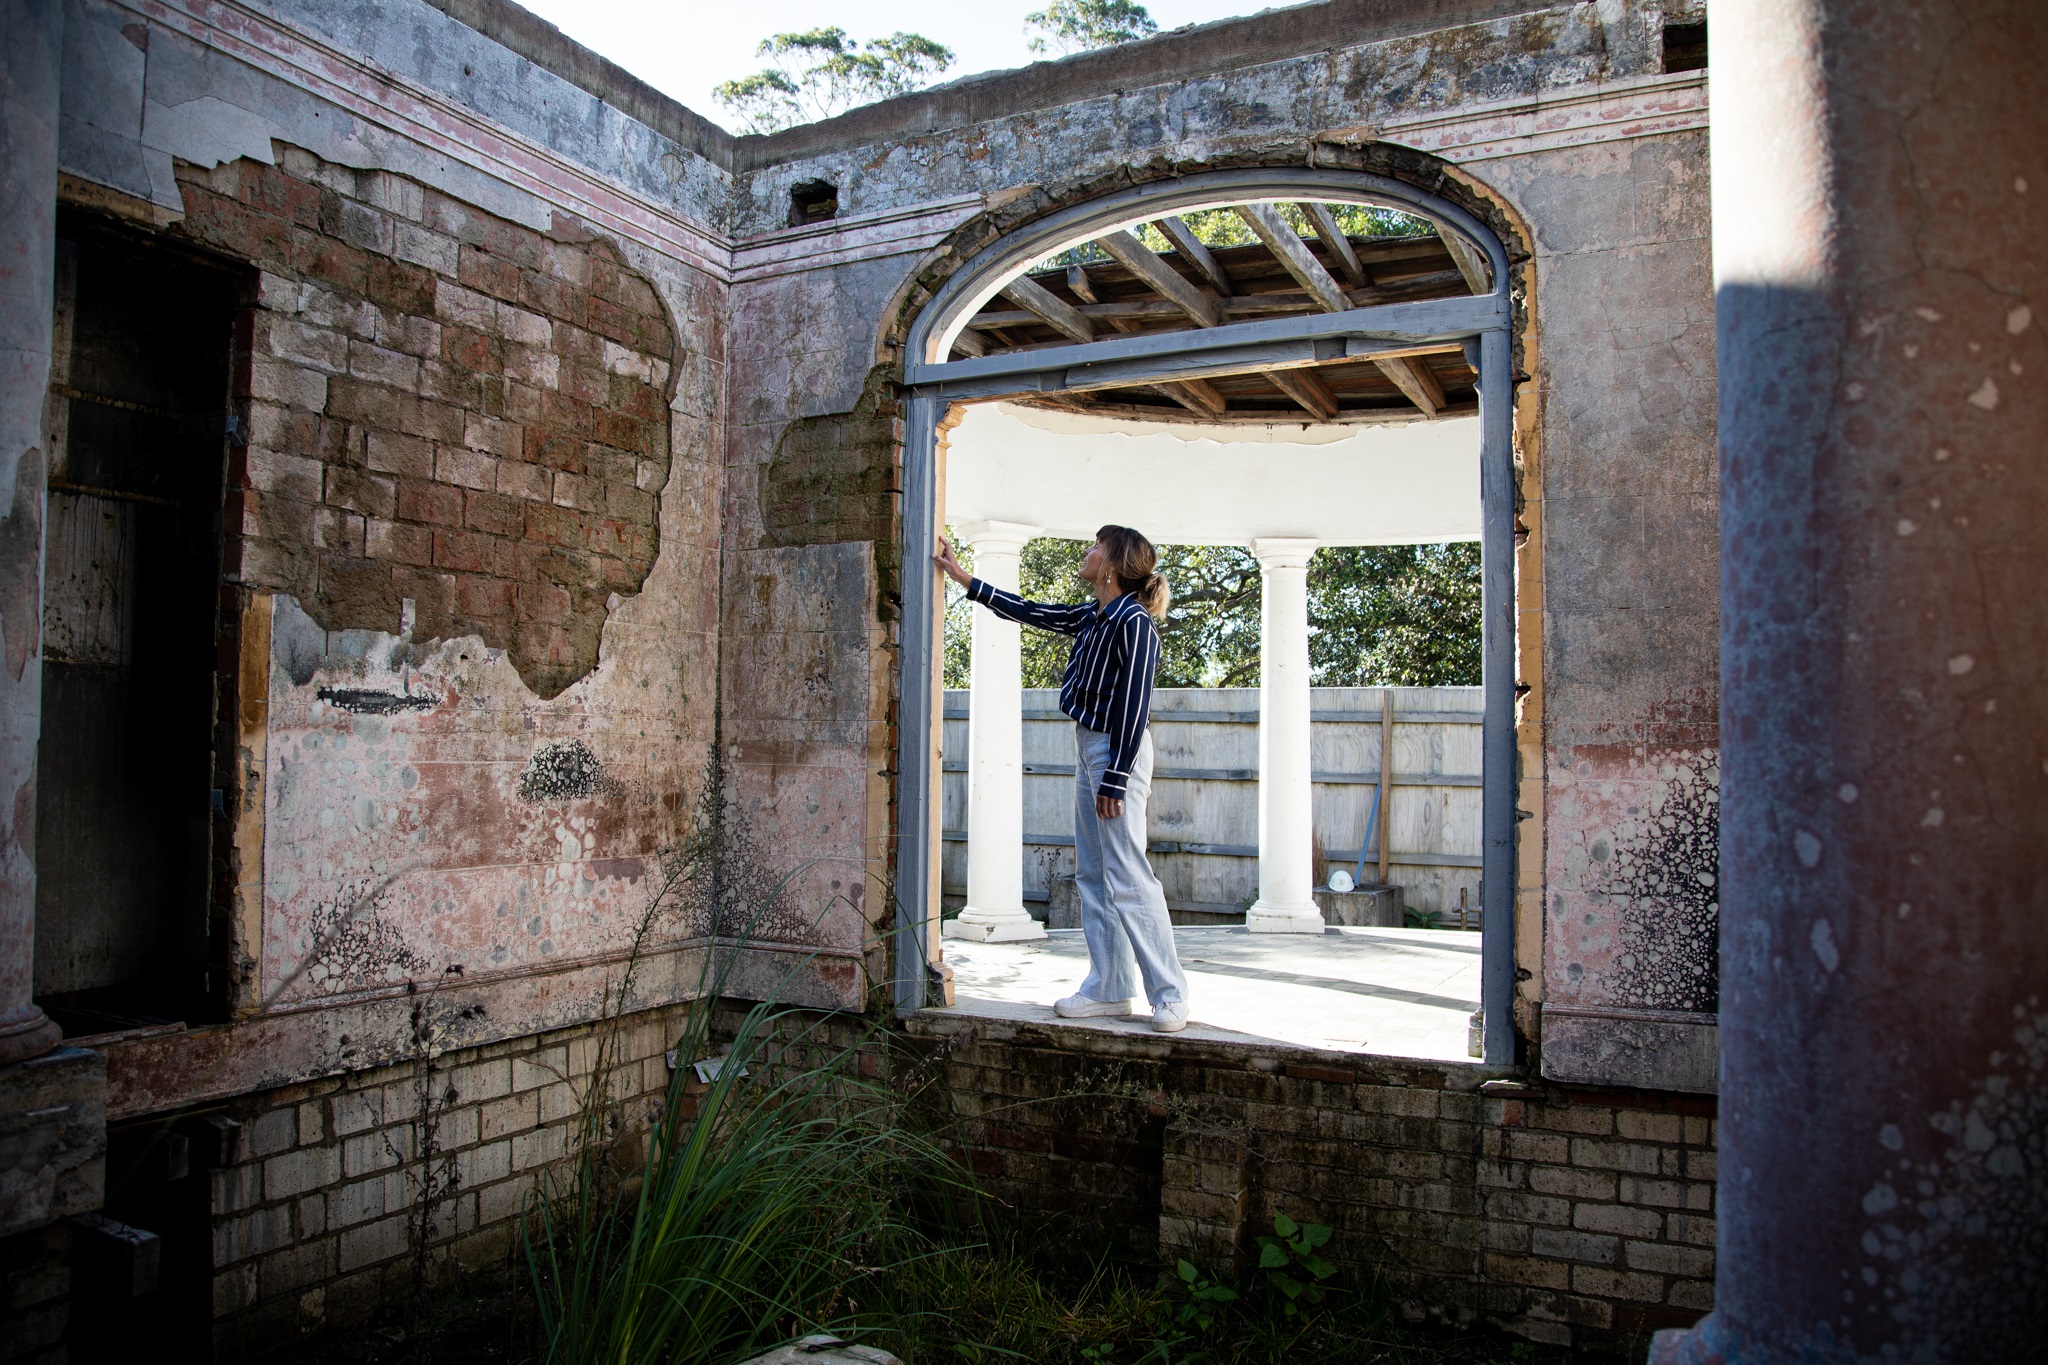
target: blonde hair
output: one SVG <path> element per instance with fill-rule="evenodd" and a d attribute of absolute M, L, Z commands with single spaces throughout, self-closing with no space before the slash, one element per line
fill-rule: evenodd
<path fill-rule="evenodd" d="M 1163 620 L 1170 604 L 1170 589 L 1164 577 L 1156 572 L 1157 552 L 1151 542 L 1138 531 L 1124 526 L 1106 525 L 1098 531 L 1096 539 L 1103 547 L 1120 589 L 1137 597 L 1140 603 L 1155 620 Z"/>

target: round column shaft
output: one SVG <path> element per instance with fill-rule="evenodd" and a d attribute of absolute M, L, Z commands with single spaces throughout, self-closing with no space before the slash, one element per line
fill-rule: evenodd
<path fill-rule="evenodd" d="M 1299 538 L 1262 538 L 1251 543 L 1262 570 L 1259 827 L 1260 896 L 1246 916 L 1250 932 L 1321 934 L 1325 925 L 1313 898 L 1314 875 L 1311 758 L 1311 705 L 1306 572 L 1317 542 Z"/>
<path fill-rule="evenodd" d="M 40 1055 L 59 1041 L 59 1031 L 32 1001 L 36 883 L 34 859 L 35 772 L 41 713 L 40 627 L 42 595 L 42 534 L 48 459 L 43 428 L 53 333 L 58 112 L 64 6 L 51 0 L 30 0 L 0 7 L 0 175 L 0 354 L 0 509 L 9 524 L 6 553 L 0 556 L 0 591 L 15 608 L 6 612 L 0 681 L 0 811 L 11 812 L 12 829 L 0 823 L 0 1065 Z"/>
<path fill-rule="evenodd" d="M 1690 1334 L 1661 1334 L 1652 1359 L 1737 1365 L 1961 1364 L 2041 1360 L 2048 1309 L 2048 635 L 2048 338 L 2048 147 L 2038 113 L 2048 102 L 2048 16 L 2039 5 L 1927 5 L 1888 0 L 1714 0 L 1712 184 L 1718 351 L 1722 573 L 1721 1067 L 1714 1314 Z"/>
<path fill-rule="evenodd" d="M 973 611 L 970 686 L 967 902 L 960 916 L 944 924 L 944 936 L 982 941 L 1043 938 L 1045 927 L 1028 915 L 1022 900 L 1023 803 L 1022 790 L 1021 628 L 977 606 Z M 1015 592 L 1019 588 L 1021 549 L 1041 528 L 1002 521 L 976 521 L 957 528 L 974 548 L 976 575 L 996 587 Z"/>

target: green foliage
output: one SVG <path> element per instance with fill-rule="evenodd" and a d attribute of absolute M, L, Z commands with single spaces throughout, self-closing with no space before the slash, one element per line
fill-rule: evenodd
<path fill-rule="evenodd" d="M 1404 922 L 1407 927 L 1430 929 L 1438 929 L 1444 927 L 1444 913 L 1440 910 L 1419 910 L 1411 906 L 1404 906 Z"/>
<path fill-rule="evenodd" d="M 1382 240 L 1432 236 L 1436 230 L 1430 221 L 1395 210 L 1368 205 L 1332 203 L 1328 205 L 1341 230 L 1349 237 Z M 1189 211 L 1178 215 L 1203 245 L 1213 248 L 1253 245 L 1259 240 L 1235 209 L 1224 207 Z M 1110 261 L 1108 252 L 1092 241 L 1047 258 L 1032 269 Z M 1279 203 L 1270 206 L 1303 237 L 1315 237 L 1317 232 L 1298 203 Z M 1155 252 L 1163 254 L 1176 250 L 1169 236 L 1150 222 L 1133 226 L 1130 230 Z"/>
<path fill-rule="evenodd" d="M 1479 681 L 1479 546 L 1465 542 L 1439 545 L 1333 548 L 1317 551 L 1309 569 L 1310 650 L 1315 684 L 1325 686 L 1417 686 L 1476 685 Z M 1257 562 L 1245 549 L 1229 546 L 1160 546 L 1160 569 L 1173 589 L 1173 602 L 1163 628 L 1159 687 L 1256 686 L 1259 677 L 1260 577 Z M 1087 548 L 1083 542 L 1042 538 L 1026 544 L 1019 568 L 1023 596 L 1050 601 L 1085 601 L 1089 591 L 1076 575 Z M 1070 647 L 1066 638 L 1027 629 L 1022 644 L 1024 686 L 1058 687 Z M 968 640 L 973 609 L 959 589 L 949 589 L 946 623 L 945 686 L 968 687 Z"/>
<path fill-rule="evenodd" d="M 1315 684 L 1327 686 L 1423 686 L 1478 685 L 1481 680 L 1480 633 L 1480 546 L 1473 542 L 1453 542 L 1444 544 L 1325 549 L 1316 553 L 1309 566 L 1310 652 Z"/>
<path fill-rule="evenodd" d="M 943 685 L 948 688 L 967 688 L 970 684 L 972 615 L 978 608 L 966 599 L 965 589 L 947 579 L 945 583 L 945 605 L 943 651 Z M 971 545 L 964 542 L 950 525 L 943 532 L 962 566 L 972 573 L 975 563 Z"/>
<path fill-rule="evenodd" d="M 525 1210 L 521 1233 L 541 1330 L 541 1358 L 553 1365 L 659 1361 L 675 1365 L 724 1365 L 811 1332 L 858 1326 L 859 1311 L 846 1286 L 929 1254 L 931 1210 L 972 1194 L 967 1177 L 941 1143 L 905 1125 L 902 1101 L 887 1081 L 863 1075 L 885 1039 L 878 1021 L 837 1037 L 828 1032 L 848 1019 L 780 1004 L 780 986 L 752 1008 L 723 1008 L 724 978 L 740 954 L 709 954 L 697 998 L 675 1047 L 670 1087 L 642 1147 L 621 1126 L 601 1074 L 585 1092 L 576 1150 L 567 1166 L 550 1170 Z M 779 886 L 750 911 L 729 878 L 732 855 L 713 849 L 704 901 L 712 908 L 741 907 L 743 942 L 776 901 Z M 715 1078 L 700 1082 L 690 1061 L 721 1055 Z"/>
<path fill-rule="evenodd" d="M 1296 1317 L 1322 1305 L 1326 1295 L 1322 1284 L 1336 1274 L 1336 1267 L 1316 1254 L 1331 1238 L 1333 1230 L 1329 1225 L 1315 1224 L 1299 1225 L 1283 1213 L 1274 1219 L 1274 1235 L 1257 1237 L 1256 1242 L 1260 1249 L 1259 1269 L 1275 1303 L 1289 1319 Z"/>
<path fill-rule="evenodd" d="M 1025 15 L 1026 32 L 1036 31 L 1027 44 L 1032 53 L 1045 52 L 1049 44 L 1063 55 L 1144 39 L 1157 32 L 1157 26 L 1144 5 L 1128 0 L 1054 0 L 1046 9 Z"/>
<path fill-rule="evenodd" d="M 1177 1274 L 1182 1282 L 1187 1298 L 1179 1305 L 1176 1317 L 1177 1324 L 1183 1328 L 1192 1327 L 1202 1334 L 1208 1334 L 1216 1324 L 1223 1305 L 1235 1302 L 1239 1298 L 1233 1289 L 1210 1280 L 1189 1261 L 1182 1259 L 1177 1263 Z"/>
<path fill-rule="evenodd" d="M 933 40 L 903 31 L 863 43 L 850 40 L 845 29 L 833 26 L 772 35 L 757 46 L 756 55 L 771 58 L 772 65 L 752 75 L 721 83 L 713 89 L 714 99 L 741 116 L 744 132 L 760 134 L 831 117 L 850 108 L 915 90 L 953 64 L 954 52 Z"/>

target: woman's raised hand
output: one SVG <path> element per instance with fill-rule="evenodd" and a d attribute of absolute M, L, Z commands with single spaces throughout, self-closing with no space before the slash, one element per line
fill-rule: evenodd
<path fill-rule="evenodd" d="M 934 564 L 958 584 L 965 586 L 971 581 L 971 576 L 959 563 L 950 544 L 944 536 L 938 536 L 936 542 L 937 547 L 933 557 Z"/>

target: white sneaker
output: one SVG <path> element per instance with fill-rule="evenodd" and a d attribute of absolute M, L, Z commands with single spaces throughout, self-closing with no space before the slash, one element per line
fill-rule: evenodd
<path fill-rule="evenodd" d="M 1182 1030 L 1188 1022 L 1188 1006 L 1183 1002 L 1170 1002 L 1156 1006 L 1153 1012 L 1152 1029 L 1159 1032 L 1173 1032 Z"/>
<path fill-rule="evenodd" d="M 1127 1016 L 1132 1013 L 1130 1000 L 1099 1001 L 1077 993 L 1059 1000 L 1054 1005 L 1055 1013 L 1061 1017 L 1074 1018 L 1109 1016 Z"/>

